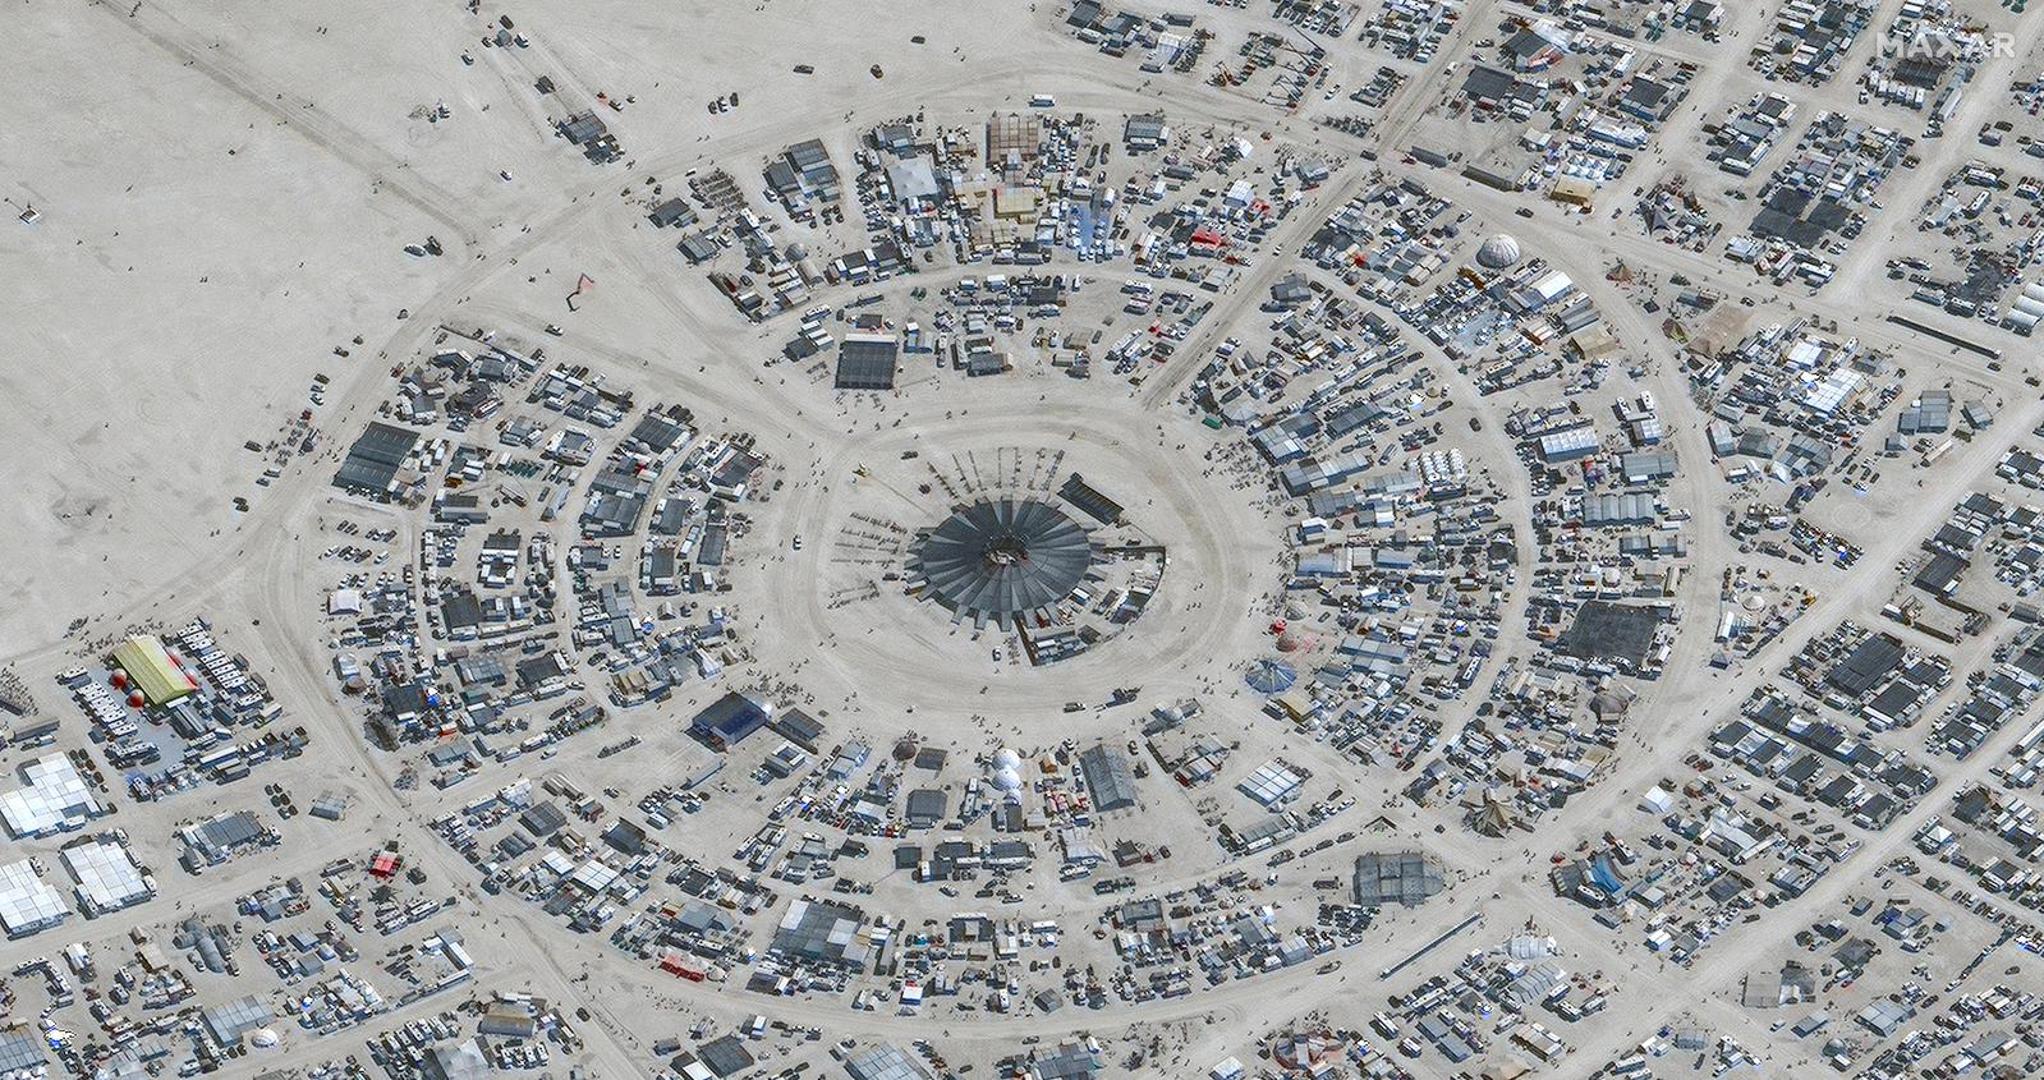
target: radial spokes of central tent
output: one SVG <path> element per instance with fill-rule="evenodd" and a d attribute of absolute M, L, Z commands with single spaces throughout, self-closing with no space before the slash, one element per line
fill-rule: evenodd
<path fill-rule="evenodd" d="M 1086 577 L 1100 551 L 1088 531 L 1055 507 L 1035 500 L 989 499 L 962 508 L 922 537 L 912 558 L 911 571 L 923 579 L 926 595 L 959 614 L 1005 619 L 1050 607 L 1065 598 Z"/>

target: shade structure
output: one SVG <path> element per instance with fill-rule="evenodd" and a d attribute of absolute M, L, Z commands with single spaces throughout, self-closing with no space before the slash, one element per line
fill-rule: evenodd
<path fill-rule="evenodd" d="M 1017 617 L 1055 606 L 1081 583 L 1102 553 L 1089 531 L 1055 507 L 1032 499 L 987 499 L 960 508 L 942 523 L 918 536 L 909 564 L 911 578 L 920 580 L 923 594 L 963 618 L 1009 623 Z"/>
<path fill-rule="evenodd" d="M 161 705 L 170 703 L 192 693 L 195 687 L 159 639 L 151 635 L 135 635 L 115 648 L 111 657 L 119 669 L 150 704 Z"/>
<path fill-rule="evenodd" d="M 1277 694 L 1289 689 L 1296 682 L 1297 674 L 1293 667 L 1274 659 L 1264 659 L 1253 664 L 1246 675 L 1246 683 L 1259 693 Z"/>

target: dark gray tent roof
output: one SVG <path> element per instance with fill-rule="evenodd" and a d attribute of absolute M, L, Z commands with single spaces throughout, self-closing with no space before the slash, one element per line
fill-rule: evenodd
<path fill-rule="evenodd" d="M 1100 552 L 1088 531 L 1058 509 L 1041 501 L 1004 499 L 982 501 L 963 508 L 919 538 L 909 569 L 925 580 L 925 595 L 958 614 L 1000 620 L 1049 607 L 1063 599 L 1084 579 Z"/>

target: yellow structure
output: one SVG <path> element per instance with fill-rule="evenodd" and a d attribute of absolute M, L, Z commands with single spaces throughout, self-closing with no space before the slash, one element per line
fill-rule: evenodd
<path fill-rule="evenodd" d="M 1556 201 L 1587 208 L 1591 206 L 1598 187 L 1590 181 L 1575 177 L 1563 177 L 1555 181 L 1549 196 Z"/>
<path fill-rule="evenodd" d="M 112 658 L 115 665 L 126 672 L 132 686 L 141 692 L 151 705 L 162 705 L 177 700 L 193 692 L 194 687 L 188 677 L 172 660 L 161 642 L 153 636 L 137 635 L 130 638 L 114 650 Z"/>
<path fill-rule="evenodd" d="M 1312 697 L 1302 687 L 1295 687 L 1275 698 L 1277 703 L 1293 722 L 1302 722 L 1313 713 L 1315 707 Z"/>
<path fill-rule="evenodd" d="M 1577 331 L 1569 337 L 1570 345 L 1586 360 L 1599 360 L 1618 351 L 1620 342 L 1604 323 L 1598 322 Z"/>
<path fill-rule="evenodd" d="M 995 213 L 996 217 L 1019 219 L 1033 223 L 1038 215 L 1038 190 L 1033 188 L 1021 186 L 1002 186 L 995 191 Z"/>

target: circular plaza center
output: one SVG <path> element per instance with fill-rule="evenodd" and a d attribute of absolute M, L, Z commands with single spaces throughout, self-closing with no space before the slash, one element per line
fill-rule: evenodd
<path fill-rule="evenodd" d="M 1035 499 L 1003 497 L 982 499 L 959 508 L 938 525 L 919 534 L 912 547 L 908 567 L 912 586 L 919 581 L 922 595 L 952 612 L 955 618 L 1010 625 L 1019 618 L 1048 610 L 1073 595 L 1103 555 L 1091 532 L 1055 506 Z"/>

